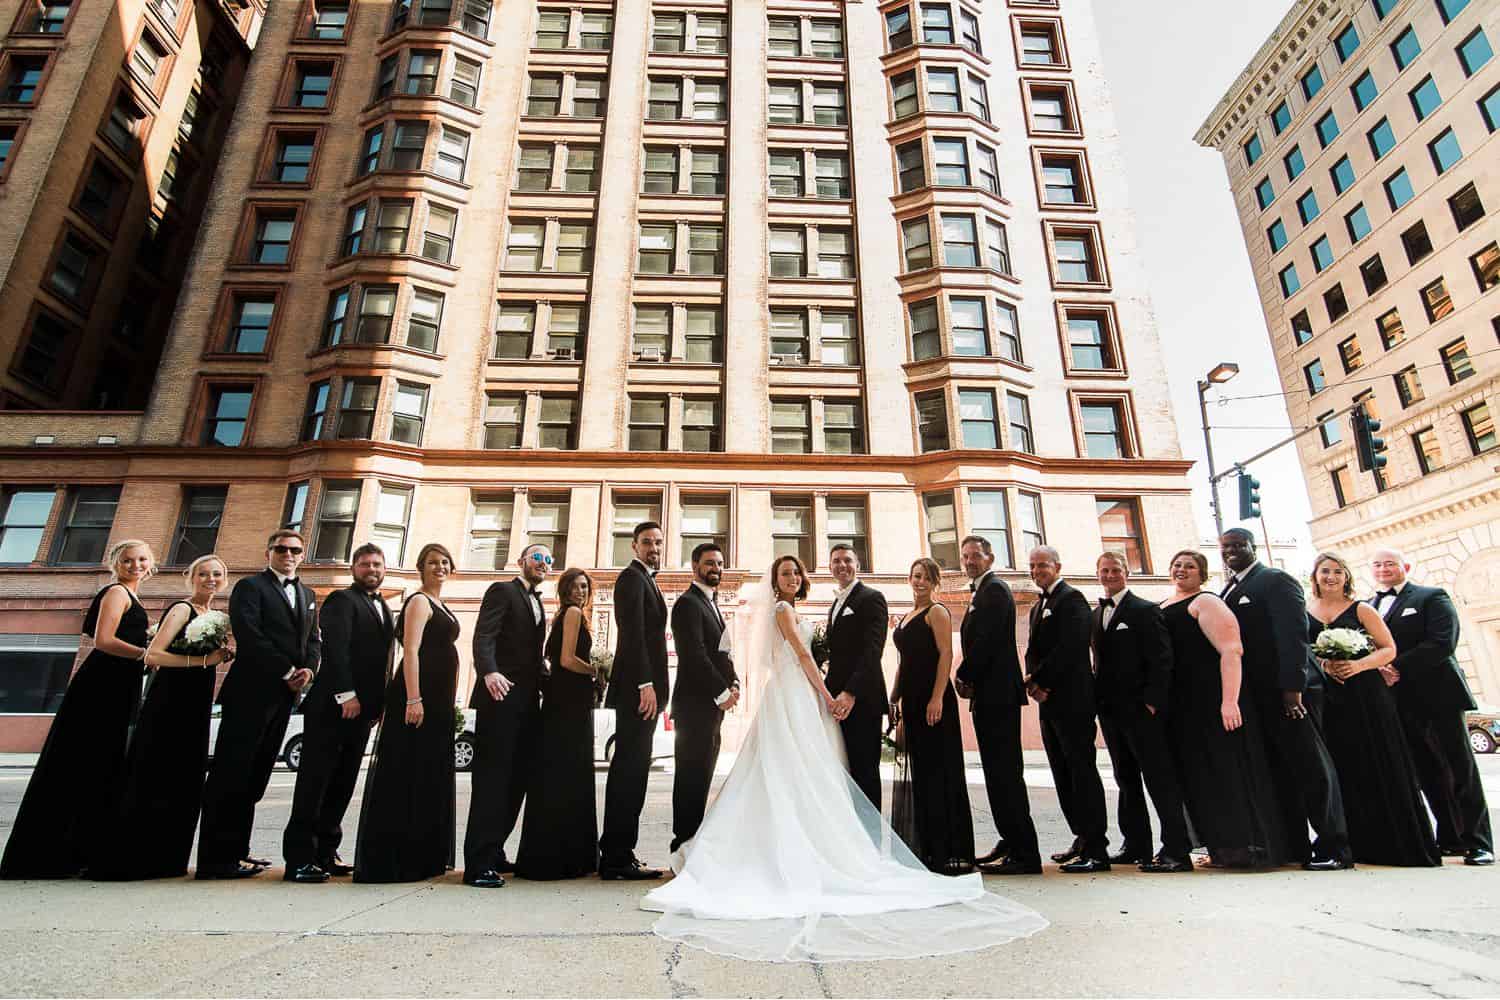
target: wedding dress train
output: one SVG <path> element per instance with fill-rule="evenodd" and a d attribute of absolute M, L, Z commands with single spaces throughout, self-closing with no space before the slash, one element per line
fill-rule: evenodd
<path fill-rule="evenodd" d="M 676 878 L 646 895 L 641 908 L 663 913 L 653 928 L 659 936 L 724 955 L 758 961 L 844 961 L 913 958 L 985 949 L 1042 931 L 1048 921 L 1030 909 L 985 891 L 979 874 L 950 877 L 928 872 L 848 776 L 840 730 L 804 674 L 794 647 L 775 631 L 768 584 L 758 607 L 752 613 L 752 664 L 767 675 L 760 705 L 732 769 L 696 835 L 672 859 Z M 797 633 L 805 649 L 812 629 L 799 620 Z"/>

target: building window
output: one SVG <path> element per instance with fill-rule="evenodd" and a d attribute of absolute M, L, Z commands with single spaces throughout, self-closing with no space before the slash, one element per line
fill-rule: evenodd
<path fill-rule="evenodd" d="M 1366 70 L 1351 87 L 1350 91 L 1358 111 L 1362 111 L 1372 103 L 1378 95 L 1378 88 L 1370 71 Z"/>
<path fill-rule="evenodd" d="M 1020 490 L 1018 494 L 1019 501 L 1017 512 L 1023 547 L 1023 552 L 1028 554 L 1037 547 L 1046 544 L 1041 495 Z"/>
<path fill-rule="evenodd" d="M 1043 203 L 1051 205 L 1087 205 L 1091 200 L 1084 183 L 1083 161 L 1080 154 L 1048 154 L 1040 157 L 1043 180 Z"/>
<path fill-rule="evenodd" d="M 776 454 L 801 454 L 811 452 L 811 432 L 810 409 L 807 400 L 791 399 L 771 399 L 771 420 L 772 452 Z"/>
<path fill-rule="evenodd" d="M 637 272 L 644 274 L 668 274 L 672 272 L 675 254 L 676 232 L 676 224 L 653 225 L 641 224 L 638 246 Z"/>
<path fill-rule="evenodd" d="M 846 92 L 843 84 L 813 84 L 814 110 L 813 123 L 818 125 L 843 126 L 848 124 Z"/>
<path fill-rule="evenodd" d="M 1355 26 L 1351 21 L 1334 39 L 1334 47 L 1341 63 L 1347 63 L 1357 50 L 1360 44 L 1360 37 Z"/>
<path fill-rule="evenodd" d="M 203 431 L 200 444 L 233 447 L 243 445 L 246 436 L 253 393 L 252 387 L 239 385 L 213 385 L 208 392 Z"/>
<path fill-rule="evenodd" d="M 650 51 L 660 53 L 677 53 L 685 50 L 686 28 L 685 14 L 653 13 Z M 777 34 L 776 22 L 789 20 L 772 18 L 771 33 L 773 40 L 772 54 L 780 54 L 775 51 L 774 40 Z M 797 23 L 792 19 L 791 23 L 794 28 Z"/>
<path fill-rule="evenodd" d="M 397 295 L 397 286 L 372 286 L 363 288 L 354 342 L 366 344 L 385 344 L 390 342 Z"/>
<path fill-rule="evenodd" d="M 381 483 L 377 494 L 374 519 L 371 529 L 371 540 L 382 548 L 390 566 L 401 566 L 405 561 L 405 549 L 409 516 L 413 492 L 411 487 Z"/>
<path fill-rule="evenodd" d="M 478 570 L 501 570 L 509 563 L 509 536 L 513 517 L 514 499 L 512 495 L 474 496 L 465 563 L 468 568 Z"/>
<path fill-rule="evenodd" d="M 863 497 L 830 496 L 827 500 L 827 539 L 829 546 L 847 544 L 852 547 L 861 566 L 873 568 L 869 562 L 866 520 L 866 503 Z"/>
<path fill-rule="evenodd" d="M 849 162 L 847 154 L 834 153 L 820 150 L 815 154 L 816 188 L 816 196 L 820 198 L 839 199 L 849 199 L 851 192 L 850 185 Z"/>
<path fill-rule="evenodd" d="M 1326 388 L 1326 380 L 1321 359 L 1315 359 L 1303 367 L 1304 378 L 1309 394 L 1314 395 Z"/>
<path fill-rule="evenodd" d="M 539 420 L 540 437 L 539 448 L 570 450 L 576 448 L 578 401 L 577 396 L 542 396 Z"/>
<path fill-rule="evenodd" d="M 1045 133 L 1075 133 L 1079 131 L 1068 91 L 1060 87 L 1033 87 L 1028 88 L 1031 113 L 1031 123 L 1034 131 Z"/>
<path fill-rule="evenodd" d="M 8 167 L 14 158 L 22 129 L 23 123 L 15 122 L 0 122 L 0 182 L 4 179 Z M 86 186 L 84 194 L 80 196 L 80 203 L 87 192 Z M 96 161 L 95 168 L 100 165 Z M 91 175 L 90 184 L 93 179 Z"/>
<path fill-rule="evenodd" d="M 46 71 L 48 59 L 46 56 L 33 56 L 8 53 L 6 63 L 8 71 L 5 81 L 4 103 L 24 105 L 36 104 L 37 94 Z"/>
<path fill-rule="evenodd" d="M 330 481 L 325 483 L 318 507 L 317 522 L 317 537 L 311 557 L 314 561 L 347 562 L 351 549 L 360 500 L 361 485 L 360 481 Z"/>
<path fill-rule="evenodd" d="M 1330 447 L 1340 442 L 1342 438 L 1339 424 L 1334 418 L 1333 410 L 1319 415 L 1316 419 L 1318 424 L 1319 434 L 1324 448 Z"/>
<path fill-rule="evenodd" d="M 1378 317 L 1376 323 L 1383 347 L 1387 352 L 1405 340 L 1404 327 L 1397 309 L 1392 309 Z"/>
<path fill-rule="evenodd" d="M 1424 223 L 1420 221 L 1402 233 L 1401 239 L 1409 264 L 1414 265 L 1429 255 L 1433 252 L 1433 246 Z"/>
<path fill-rule="evenodd" d="M 1440 354 L 1446 375 L 1451 385 L 1475 375 L 1475 371 L 1465 341 L 1461 338 L 1441 348 Z"/>
<path fill-rule="evenodd" d="M 1011 449 L 1031 454 L 1036 453 L 1029 407 L 1029 401 L 1026 396 L 1007 391 L 1006 399 L 1009 441 Z"/>
<path fill-rule="evenodd" d="M 611 47 L 613 19 L 612 15 L 600 12 L 584 12 L 580 20 L 580 48 L 587 50 L 607 50 Z"/>
<path fill-rule="evenodd" d="M 547 349 L 550 357 L 562 359 L 570 356 L 575 360 L 581 358 L 586 324 L 584 316 L 585 308 L 583 304 L 553 304 L 548 332 Z"/>
<path fill-rule="evenodd" d="M 1434 323 L 1450 315 L 1454 310 L 1454 306 L 1444 280 L 1441 277 L 1421 289 L 1421 295 L 1429 321 Z"/>
<path fill-rule="evenodd" d="M 1128 569 L 1133 573 L 1149 573 L 1141 527 L 1139 508 L 1137 500 L 1118 498 L 1096 498 L 1096 508 L 1103 549 L 1123 552 L 1126 557 Z"/>
<path fill-rule="evenodd" d="M 1487 403 L 1481 403 L 1461 412 L 1461 416 L 1472 453 L 1478 455 L 1494 449 L 1500 441 L 1497 437 L 1496 428 Z"/>
<path fill-rule="evenodd" d="M 65 230 L 57 251 L 49 282 L 50 289 L 62 297 L 81 306 L 87 306 L 91 299 L 99 276 L 97 267 L 101 256 L 100 251 L 70 230 Z"/>
<path fill-rule="evenodd" d="M 915 72 L 907 72 L 891 78 L 893 118 L 899 120 L 914 115 L 920 111 L 920 106 Z M 800 88 L 794 98 L 800 103 Z"/>
<path fill-rule="evenodd" d="M 1425 394 L 1422 388 L 1418 371 L 1415 366 L 1409 366 L 1393 376 L 1399 399 L 1403 408 L 1409 407 L 1425 399 Z"/>
<path fill-rule="evenodd" d="M 1111 459 L 1131 457 L 1127 439 L 1121 403 L 1113 401 L 1090 401 L 1081 403 L 1079 407 L 1084 441 L 1084 453 L 1087 457 Z"/>
<path fill-rule="evenodd" d="M 1271 120 L 1274 134 L 1279 137 L 1289 126 L 1292 119 L 1290 109 L 1286 102 L 1282 101 L 1271 113 Z"/>
<path fill-rule="evenodd" d="M 1266 231 L 1268 243 L 1273 254 L 1277 253 L 1287 245 L 1288 237 L 1285 226 L 1281 219 L 1277 219 Z"/>
<path fill-rule="evenodd" d="M 24 13 L 17 26 L 17 32 L 41 34 L 63 34 L 69 15 L 74 6 L 75 0 L 28 0 L 23 9 Z"/>
<path fill-rule="evenodd" d="M 973 215 L 949 215 L 945 214 L 941 216 L 944 248 L 944 265 L 951 267 L 979 267 L 978 239 Z"/>
<path fill-rule="evenodd" d="M 1493 58 L 1493 49 L 1483 29 L 1478 27 L 1460 43 L 1456 50 L 1460 64 L 1466 76 L 1471 77 Z"/>
<path fill-rule="evenodd" d="M 1483 97 L 1479 100 L 1478 105 L 1488 131 L 1492 133 L 1500 128 L 1500 86 L 1493 88 Z"/>
<path fill-rule="evenodd" d="M 634 306 L 634 318 L 631 348 L 634 360 L 667 360 L 671 354 L 671 307 L 667 305 L 644 304 L 638 303 Z"/>
<path fill-rule="evenodd" d="M 1500 246 L 1496 242 L 1492 242 L 1469 259 L 1481 294 L 1500 284 Z"/>
<path fill-rule="evenodd" d="M 1324 81 L 1318 65 L 1314 62 L 1300 78 L 1301 89 L 1305 100 L 1311 102 L 1324 87 Z"/>
<path fill-rule="evenodd" d="M 1297 200 L 1297 207 L 1300 219 L 1304 226 L 1309 224 L 1317 218 L 1320 212 L 1315 192 L 1311 188 Z"/>
<path fill-rule="evenodd" d="M 121 493 L 120 486 L 90 486 L 73 488 L 68 491 L 66 514 L 62 517 L 52 562 L 59 565 L 82 565 L 97 567 L 105 558 L 108 540 Z"/>
<path fill-rule="evenodd" d="M 1292 316 L 1290 327 L 1297 345 L 1301 345 L 1311 341 L 1313 334 L 1310 319 L 1305 309 Z"/>
<path fill-rule="evenodd" d="M 158 76 L 168 58 L 167 49 L 148 31 L 143 31 L 131 52 L 130 59 L 130 67 L 137 77 L 147 85 L 148 89 L 156 90 L 159 84 Z"/>
<path fill-rule="evenodd" d="M 486 405 L 484 419 L 484 448 L 489 449 L 520 448 L 524 421 L 525 396 L 518 393 L 488 393 L 486 397 Z"/>
<path fill-rule="evenodd" d="M 558 248 L 556 258 L 556 272 L 561 273 L 587 273 L 591 268 L 593 227 L 591 223 L 571 222 L 563 222 L 559 227 Z"/>
<path fill-rule="evenodd" d="M 968 493 L 969 505 L 969 532 L 986 538 L 994 549 L 997 567 L 1011 569 L 1014 565 L 1009 526 L 1009 513 L 1006 493 L 1002 490 L 989 490 L 969 489 Z"/>
<path fill-rule="evenodd" d="M 228 353 L 247 354 L 264 354 L 274 316 L 276 301 L 275 295 L 245 294 L 235 294 L 232 300 L 231 322 L 224 348 Z"/>
<path fill-rule="evenodd" d="M 1312 259 L 1315 273 L 1321 273 L 1333 264 L 1333 255 L 1330 242 L 1326 236 L 1321 236 L 1310 246 L 1310 252 Z"/>
<path fill-rule="evenodd" d="M 422 441 L 429 390 L 425 385 L 398 381 L 392 408 L 391 441 L 419 446 Z"/>
<path fill-rule="evenodd" d="M 1029 22 L 1022 25 L 1020 30 L 1022 65 L 1055 67 L 1063 65 L 1060 46 L 1055 25 L 1050 22 Z"/>
<path fill-rule="evenodd" d="M 176 530 L 174 534 L 168 562 L 169 565 L 188 565 L 199 557 L 214 552 L 227 496 L 227 486 L 186 487 Z"/>
<path fill-rule="evenodd" d="M 1268 208 L 1274 201 L 1275 197 L 1274 187 L 1269 177 L 1265 177 L 1257 185 L 1255 191 L 1258 205 L 1261 210 Z"/>
<path fill-rule="evenodd" d="M 723 275 L 725 268 L 723 227 L 718 225 L 690 224 L 688 228 L 689 245 L 688 250 L 689 273 L 696 275 Z M 825 232 L 823 243 L 827 246 L 829 234 Z"/>
<path fill-rule="evenodd" d="M 284 209 L 260 208 L 255 211 L 253 236 L 249 256 L 250 263 L 267 266 L 282 266 L 289 265 L 296 218 L 296 209 Z"/>
<path fill-rule="evenodd" d="M 309 480 L 289 484 L 284 502 L 280 526 L 300 532 L 303 530 L 307 502 L 310 490 Z"/>
<path fill-rule="evenodd" d="M 1448 199 L 1449 208 L 1458 230 L 1464 231 L 1484 217 L 1485 209 L 1474 183 L 1470 182 Z"/>
<path fill-rule="evenodd" d="M 723 79 L 713 80 L 698 78 L 695 82 L 692 115 L 693 120 L 715 122 L 727 120 L 727 84 Z"/>
<path fill-rule="evenodd" d="M 373 252 L 385 254 L 402 254 L 406 252 L 407 240 L 411 225 L 413 210 L 413 202 L 409 200 L 384 200 L 379 203 L 374 232 Z"/>
<path fill-rule="evenodd" d="M 509 271 L 539 271 L 541 267 L 545 224 L 541 222 L 513 221 L 510 230 L 503 269 Z"/>
<path fill-rule="evenodd" d="M 814 561 L 813 521 L 811 503 L 806 498 L 793 498 L 773 495 L 771 501 L 773 552 L 775 557 L 790 555 L 798 557 L 804 565 L 811 565 Z"/>
<path fill-rule="evenodd" d="M 1017 309 L 1006 302 L 998 302 L 995 309 L 996 326 L 995 331 L 995 345 L 998 356 L 1013 362 L 1022 363 L 1022 352 Z"/>
<path fill-rule="evenodd" d="M 1091 371 L 1118 370 L 1120 366 L 1114 356 L 1114 351 L 1109 332 L 1109 317 L 1104 313 L 1067 310 L 1066 317 L 1070 363 L 1072 368 Z"/>
<path fill-rule="evenodd" d="M 555 117 L 561 114 L 562 76 L 557 74 L 536 74 L 531 76 L 527 100 L 526 115 L 534 117 Z"/>
<path fill-rule="evenodd" d="M 373 439 L 374 420 L 380 393 L 380 378 L 345 378 L 342 387 L 343 391 L 336 435 L 338 439 Z"/>
<path fill-rule="evenodd" d="M 1418 121 L 1424 120 L 1436 110 L 1441 103 L 1442 98 L 1431 76 L 1428 76 L 1409 93 L 1409 99 Z"/>
<path fill-rule="evenodd" d="M 293 84 L 290 96 L 290 106 L 307 109 L 322 109 L 328 106 L 334 81 L 335 65 L 333 61 L 313 60 L 296 60 L 293 66 Z"/>
<path fill-rule="evenodd" d="M 909 304 L 908 310 L 911 335 L 913 360 L 918 361 L 942 355 L 937 302 L 935 298 Z"/>
<path fill-rule="evenodd" d="M 1315 127 L 1322 148 L 1327 149 L 1338 137 L 1340 130 L 1335 113 L 1330 110 L 1319 119 Z"/>
<path fill-rule="evenodd" d="M 826 454 L 859 454 L 865 452 L 860 407 L 858 401 L 836 400 L 827 400 L 824 405 L 823 436 L 823 447 Z"/>
<path fill-rule="evenodd" d="M 916 394 L 915 403 L 920 452 L 927 452 L 948 450 L 950 446 L 948 427 L 946 398 L 942 389 Z"/>
<path fill-rule="evenodd" d="M 309 132 L 293 132 L 289 133 L 277 133 L 276 138 L 275 156 L 271 171 L 271 178 L 275 183 L 302 184 L 309 182 L 316 143 L 316 134 Z"/>
<path fill-rule="evenodd" d="M 1323 299 L 1330 323 L 1335 322 L 1347 313 L 1349 308 L 1346 297 L 1340 284 L 1335 284 L 1324 293 Z"/>
<path fill-rule="evenodd" d="M 408 319 L 406 342 L 407 346 L 427 352 L 436 352 L 445 298 L 442 293 L 418 289 L 413 292 Z"/>
<path fill-rule="evenodd" d="M 951 330 L 953 353 L 960 356 L 984 357 L 989 354 L 985 300 L 976 298 L 961 298 L 955 297 L 950 300 Z"/>
<path fill-rule="evenodd" d="M 892 51 L 911 46 L 913 42 L 913 37 L 909 7 L 904 5 L 886 13 L 885 17 L 888 48 Z"/>
<path fill-rule="evenodd" d="M 1354 489 L 1352 477 L 1349 467 L 1344 465 L 1330 471 L 1330 478 L 1334 493 L 1336 505 L 1339 509 L 1346 507 L 1354 497 Z"/>
<path fill-rule="evenodd" d="M 651 452 L 665 451 L 667 446 L 667 401 L 665 397 L 655 396 L 643 397 L 631 396 L 629 406 L 628 445 L 632 452 L 646 451 Z"/>
<path fill-rule="evenodd" d="M 720 435 L 720 403 L 715 397 L 685 397 L 683 404 L 683 450 L 687 452 L 717 452 L 722 450 Z"/>
<path fill-rule="evenodd" d="M 691 552 L 698 544 L 713 543 L 729 553 L 729 506 L 727 498 L 719 496 L 705 496 L 683 495 L 682 500 L 680 535 L 681 547 L 680 562 L 683 567 L 691 565 Z"/>
<path fill-rule="evenodd" d="M 421 257 L 441 263 L 449 263 L 451 259 L 457 219 L 457 211 L 451 208 L 429 203 Z M 383 215 L 385 206 L 381 208 Z"/>
<path fill-rule="evenodd" d="M 859 364 L 860 354 L 854 313 L 825 309 L 821 311 L 820 328 L 820 347 L 822 363 L 828 366 L 853 366 Z"/>
<path fill-rule="evenodd" d="M 527 525 L 526 546 L 541 545 L 547 547 L 553 556 L 556 565 L 566 565 L 568 525 L 570 510 L 570 497 L 566 494 L 554 495 L 534 495 L 530 497 Z"/>
<path fill-rule="evenodd" d="M 300 441 L 316 441 L 322 438 L 330 397 L 330 380 L 324 380 L 310 385 L 305 405 Z"/>
<path fill-rule="evenodd" d="M 615 567 L 627 567 L 634 557 L 633 546 L 634 525 L 648 521 L 661 522 L 661 509 L 660 494 L 635 495 L 616 492 L 612 494 L 611 560 L 609 565 Z"/>
<path fill-rule="evenodd" d="M 642 192 L 647 193 L 663 193 L 670 194 L 676 192 L 679 167 L 679 150 L 674 147 L 648 147 L 645 152 L 645 157 Z M 547 168 L 550 177 L 550 147 L 531 147 L 547 150 L 548 163 Z"/>
<path fill-rule="evenodd" d="M 1346 374 L 1354 372 L 1363 365 L 1362 353 L 1357 337 L 1351 336 L 1338 344 L 1338 351 L 1343 369 Z"/>
<path fill-rule="evenodd" d="M 1443 467 L 1443 461 L 1437 435 L 1434 428 L 1426 427 L 1411 434 L 1411 441 L 1421 475 L 1427 475 Z"/>
<path fill-rule="evenodd" d="M 1010 251 L 1007 232 L 1003 224 L 991 219 L 985 219 L 986 243 L 986 263 L 988 267 L 1002 274 L 1012 275 Z"/>
<path fill-rule="evenodd" d="M 1097 246 L 1091 230 L 1056 230 L 1054 236 L 1055 265 L 1059 282 L 1073 284 L 1100 284 L 1102 279 Z"/>
<path fill-rule="evenodd" d="M 55 491 L 51 489 L 16 489 L 4 493 L 4 514 L 0 521 L 0 564 L 27 564 L 35 561 L 55 497 Z"/>
<path fill-rule="evenodd" d="M 959 567 L 959 554 L 958 535 L 954 496 L 951 491 L 923 493 L 923 502 L 927 523 L 927 541 L 929 554 L 943 569 L 955 569 Z"/>
<path fill-rule="evenodd" d="M 1263 154 L 1263 145 L 1260 138 L 1257 134 L 1252 134 L 1242 147 L 1247 166 L 1253 166 L 1260 158 Z"/>
<path fill-rule="evenodd" d="M 1372 295 L 1388 283 L 1388 279 L 1381 256 L 1377 254 L 1360 264 L 1360 273 L 1366 292 Z"/>
<path fill-rule="evenodd" d="M 1349 189 L 1353 184 L 1356 178 L 1356 173 L 1347 155 L 1339 159 L 1330 169 L 1330 175 L 1336 194 L 1340 195 Z"/>
<path fill-rule="evenodd" d="M 779 227 L 772 227 L 769 231 L 770 273 L 773 278 L 794 278 L 806 276 L 806 263 L 805 230 L 801 228 Z"/>
<path fill-rule="evenodd" d="M 806 313 L 801 310 L 772 310 L 770 324 L 770 352 L 774 364 L 806 364 L 809 358 Z"/>

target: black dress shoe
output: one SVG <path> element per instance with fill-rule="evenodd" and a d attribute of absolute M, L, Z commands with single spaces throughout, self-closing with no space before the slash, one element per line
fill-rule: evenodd
<path fill-rule="evenodd" d="M 997 864 L 981 864 L 975 865 L 982 873 L 992 875 L 1015 875 L 1042 874 L 1042 867 L 1040 862 L 1029 863 L 1007 858 L 1004 862 Z"/>
<path fill-rule="evenodd" d="M 1062 852 L 1055 853 L 1050 856 L 1052 861 L 1061 864 L 1071 862 L 1082 857 L 1082 847 L 1076 842 L 1066 850 Z"/>
<path fill-rule="evenodd" d="M 600 880 L 652 880 L 661 878 L 664 873 L 660 870 L 646 867 L 637 859 L 633 857 L 625 864 L 601 865 L 599 871 Z"/>
<path fill-rule="evenodd" d="M 1464 858 L 1464 864 L 1471 866 L 1486 866 L 1495 864 L 1495 857 L 1493 852 L 1482 848 L 1475 848 L 1465 853 Z"/>
<path fill-rule="evenodd" d="M 1351 859 L 1314 857 L 1300 866 L 1307 871 L 1333 871 L 1354 869 L 1355 865 Z"/>
<path fill-rule="evenodd" d="M 258 867 L 240 864 L 229 867 L 199 867 L 196 871 L 194 877 L 198 880 L 223 880 L 248 878 L 260 875 L 264 869 Z"/>
<path fill-rule="evenodd" d="M 1080 858 L 1061 865 L 1060 872 L 1071 874 L 1085 874 L 1107 872 L 1111 870 L 1111 863 L 1107 860 L 1095 858 Z"/>
<path fill-rule="evenodd" d="M 334 857 L 319 864 L 320 867 L 331 876 L 336 877 L 350 876 L 353 872 L 353 866 L 344 864 L 337 854 Z"/>
<path fill-rule="evenodd" d="M 1163 854 L 1158 856 L 1150 861 L 1137 865 L 1140 871 L 1150 873 L 1172 873 L 1191 872 L 1195 869 L 1189 857 L 1172 858 Z"/>
<path fill-rule="evenodd" d="M 1112 864 L 1126 865 L 1133 864 L 1140 864 L 1148 862 L 1152 860 L 1151 855 L 1143 855 L 1127 850 L 1123 850 L 1115 855 L 1108 856 L 1108 860 Z"/>
<path fill-rule="evenodd" d="M 515 872 L 515 863 L 507 858 L 502 857 L 496 866 L 494 870 L 502 874 L 511 874 Z"/>
<path fill-rule="evenodd" d="M 262 869 L 268 869 L 273 865 L 269 860 L 247 857 L 242 859 L 242 863 Z"/>
<path fill-rule="evenodd" d="M 1443 857 L 1463 857 L 1467 855 L 1468 849 L 1461 845 L 1449 845 L 1447 846 L 1440 846 L 1440 852 Z"/>
<path fill-rule="evenodd" d="M 295 866 L 288 866 L 283 877 L 283 881 L 307 884 L 320 884 L 329 881 L 330 875 L 316 864 L 308 863 Z"/>
<path fill-rule="evenodd" d="M 1003 840 L 998 840 L 990 852 L 975 859 L 976 864 L 989 864 L 1002 860 L 1008 853 L 1008 847 Z"/>
<path fill-rule="evenodd" d="M 505 881 L 499 872 L 493 869 L 487 869 L 470 878 L 466 873 L 463 880 L 466 885 L 479 888 L 499 888 L 505 886 Z"/>

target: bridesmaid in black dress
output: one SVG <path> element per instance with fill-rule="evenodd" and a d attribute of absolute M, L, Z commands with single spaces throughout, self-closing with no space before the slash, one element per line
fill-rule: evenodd
<path fill-rule="evenodd" d="M 233 655 L 227 650 L 189 656 L 166 651 L 191 621 L 212 610 L 213 600 L 227 585 L 227 567 L 218 556 L 210 554 L 195 559 L 184 574 L 192 596 L 167 607 L 146 654 L 146 664 L 152 669 L 127 757 L 122 805 L 114 836 L 100 840 L 88 869 L 90 877 L 108 879 L 170 878 L 185 875 L 193 847 L 208 756 L 211 711 L 217 667 Z"/>
<path fill-rule="evenodd" d="M 1360 660 L 1319 662 L 1329 681 L 1325 686 L 1322 731 L 1339 776 L 1352 851 L 1356 862 L 1400 866 L 1436 866 L 1442 862 L 1390 686 L 1397 680 L 1388 667 L 1397 652 L 1390 631 L 1374 608 L 1353 598 L 1353 581 L 1347 563 L 1337 555 L 1324 552 L 1314 563 L 1308 624 L 1311 641 L 1326 628 L 1346 628 L 1365 632 L 1376 648 Z"/>
<path fill-rule="evenodd" d="M 1209 851 L 1209 867 L 1256 867 L 1281 865 L 1288 859 L 1279 804 L 1272 782 L 1253 702 L 1242 686 L 1242 644 L 1237 618 L 1218 596 L 1202 591 L 1208 575 L 1208 560 L 1196 550 L 1182 550 L 1172 557 L 1169 572 L 1176 591 L 1162 605 L 1173 648 L 1174 665 L 1167 721 L 1167 732 L 1195 841 Z"/>
<path fill-rule="evenodd" d="M 438 543 L 424 545 L 417 559 L 422 588 L 405 602 L 395 628 L 404 656 L 388 686 L 375 756 L 368 771 L 359 822 L 353 878 L 354 882 L 377 883 L 418 881 L 441 876 L 453 865 L 456 841 L 456 802 L 453 717 L 458 669 L 456 642 L 461 627 L 441 599 L 442 586 L 454 567 L 450 552 Z"/>
<path fill-rule="evenodd" d="M 891 698 L 892 712 L 901 721 L 907 758 L 911 822 L 892 823 L 909 837 L 908 847 L 932 871 L 944 874 L 962 874 L 972 870 L 975 854 L 973 830 L 956 693 L 951 683 L 952 651 L 952 623 L 949 611 L 934 600 L 941 580 L 941 569 L 933 559 L 921 558 L 913 562 L 909 577 L 915 607 L 901 622 L 892 636 L 901 658 Z M 898 788 L 896 802 L 903 797 Z"/>
<path fill-rule="evenodd" d="M 544 688 L 538 761 L 527 794 L 515 874 L 534 881 L 576 878 L 598 870 L 596 795 L 593 755 L 594 670 L 590 660 L 592 641 L 590 626 L 593 582 L 583 569 L 571 568 L 562 575 L 558 588 L 560 607 L 544 648 L 551 669 Z"/>
<path fill-rule="evenodd" d="M 118 792 L 126 756 L 128 735 L 140 697 L 150 618 L 136 596 L 138 587 L 150 574 L 154 560 L 148 544 L 129 539 L 113 546 L 108 561 L 115 581 L 96 594 L 83 622 L 82 633 L 94 639 L 93 648 L 72 678 L 56 714 L 16 816 L 0 867 L 0 878 L 65 878 L 77 875 L 85 867 L 99 838 L 113 839 L 109 821 L 118 807 Z"/>

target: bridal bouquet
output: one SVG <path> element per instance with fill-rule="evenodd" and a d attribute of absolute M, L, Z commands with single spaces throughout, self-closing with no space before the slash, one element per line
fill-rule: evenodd
<path fill-rule="evenodd" d="M 224 647 L 229 640 L 230 626 L 229 616 L 223 611 L 210 611 L 194 618 L 170 644 L 167 651 L 175 654 L 191 656 L 206 656 Z"/>
<path fill-rule="evenodd" d="M 1323 630 L 1312 645 L 1313 652 L 1320 659 L 1340 661 L 1347 661 L 1361 658 L 1373 650 L 1373 642 L 1366 633 L 1355 629 L 1333 628 Z"/>
<path fill-rule="evenodd" d="M 829 661 L 829 652 L 825 625 L 819 624 L 814 627 L 811 641 L 810 652 L 816 664 L 821 668 Z"/>

